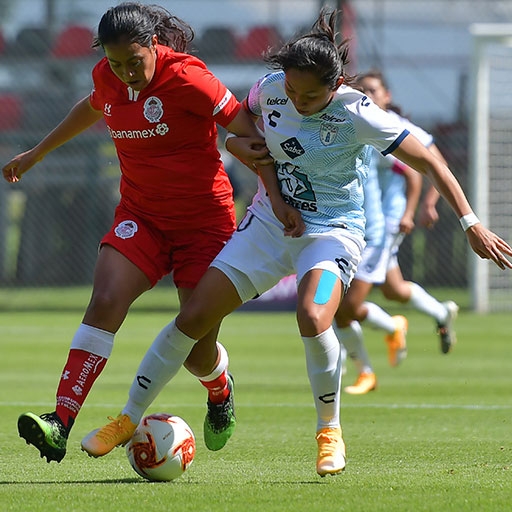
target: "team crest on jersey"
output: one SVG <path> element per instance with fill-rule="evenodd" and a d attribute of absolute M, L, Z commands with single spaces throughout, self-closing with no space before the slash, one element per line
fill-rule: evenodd
<path fill-rule="evenodd" d="M 338 127 L 332 124 L 322 123 L 320 129 L 320 139 L 323 145 L 326 146 L 330 145 L 333 143 L 338 131 Z"/>
<path fill-rule="evenodd" d="M 144 115 L 147 120 L 152 123 L 156 123 L 159 122 L 163 115 L 163 105 L 161 100 L 155 96 L 151 96 L 145 101 L 144 106 Z"/>
<path fill-rule="evenodd" d="M 133 237 L 138 230 L 138 226 L 137 223 L 131 220 L 126 220 L 118 224 L 114 230 L 116 236 L 122 239 L 127 239 Z"/>

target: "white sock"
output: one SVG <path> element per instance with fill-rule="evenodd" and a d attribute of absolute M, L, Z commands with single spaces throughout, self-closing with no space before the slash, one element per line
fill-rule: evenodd
<path fill-rule="evenodd" d="M 221 343 L 217 342 L 217 348 L 220 355 L 219 362 L 217 365 L 209 375 L 199 378 L 199 381 L 210 382 L 216 379 L 227 369 L 229 362 L 229 358 L 228 354 L 226 350 Z"/>
<path fill-rule="evenodd" d="M 110 332 L 82 323 L 76 331 L 71 343 L 70 349 L 76 349 L 85 351 L 102 357 L 106 359 L 110 357 L 113 348 L 114 338 L 114 334 Z"/>
<path fill-rule="evenodd" d="M 367 352 L 364 345 L 364 340 L 362 330 L 358 321 L 352 321 L 349 327 L 341 328 L 334 326 L 337 336 L 346 349 L 347 355 L 354 363 L 359 374 L 362 373 L 373 373 L 372 366 Z"/>
<path fill-rule="evenodd" d="M 340 402 L 341 374 L 340 343 L 335 334 L 334 329 L 331 327 L 322 333 L 313 337 L 302 337 L 305 350 L 307 371 L 314 399 L 315 406 L 317 413 L 317 431 L 322 428 L 331 427 L 335 428 L 340 426 L 339 414 Z"/>
<path fill-rule="evenodd" d="M 364 302 L 364 305 L 368 308 L 368 313 L 366 319 L 365 319 L 372 327 L 382 329 L 391 334 L 396 330 L 395 322 L 391 316 L 379 306 L 373 303 L 369 302 Z"/>
<path fill-rule="evenodd" d="M 416 309 L 434 318 L 438 323 L 444 323 L 448 316 L 448 310 L 444 305 L 428 293 L 419 285 L 413 282 L 410 282 L 411 292 L 410 298 L 408 302 Z"/>
<path fill-rule="evenodd" d="M 177 328 L 174 320 L 163 328 L 149 348 L 140 364 L 135 378 L 130 389 L 128 401 L 123 409 L 122 413 L 128 415 L 133 423 L 138 424 L 145 412 L 165 385 L 176 375 L 191 351 L 196 341 L 186 335 Z"/>

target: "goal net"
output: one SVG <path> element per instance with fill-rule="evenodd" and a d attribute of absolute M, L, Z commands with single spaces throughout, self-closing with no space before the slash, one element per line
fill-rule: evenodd
<path fill-rule="evenodd" d="M 512 242 L 512 24 L 474 24 L 470 28 L 473 40 L 473 56 L 471 80 L 473 82 L 470 121 L 470 198 L 475 212 L 484 224 L 510 243 Z M 480 312 L 512 310 L 512 274 L 511 270 L 503 271 L 491 262 L 479 258 L 470 250 L 471 283 L 473 308 Z"/>

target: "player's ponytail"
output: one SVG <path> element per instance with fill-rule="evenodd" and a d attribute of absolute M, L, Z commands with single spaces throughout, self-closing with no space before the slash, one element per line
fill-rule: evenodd
<path fill-rule="evenodd" d="M 194 31 L 186 22 L 171 14 L 165 9 L 157 5 L 147 5 L 130 2 L 125 2 L 109 9 L 102 17 L 98 26 L 98 33 L 92 47 L 102 47 L 109 44 L 115 44 L 120 42 L 135 43 L 148 48 L 152 43 L 153 36 L 157 35 L 159 44 L 168 46 L 179 52 L 186 52 L 189 44 L 194 39 Z"/>
<path fill-rule="evenodd" d="M 320 13 L 310 32 L 295 38 L 276 51 L 272 49 L 268 50 L 264 58 L 265 62 L 273 69 L 281 69 L 285 72 L 289 69 L 296 69 L 304 71 L 309 71 L 317 75 L 320 81 L 332 89 L 336 89 L 340 77 L 344 77 L 344 83 L 350 85 L 354 78 L 345 74 L 345 66 L 349 63 L 348 56 L 349 47 L 347 38 L 337 42 L 338 34 L 336 28 L 338 19 L 341 13 L 338 9 L 332 11 L 327 8 L 323 8 Z"/>

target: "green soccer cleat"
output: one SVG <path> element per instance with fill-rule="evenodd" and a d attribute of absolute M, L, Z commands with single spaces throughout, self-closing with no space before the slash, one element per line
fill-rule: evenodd
<path fill-rule="evenodd" d="M 41 458 L 46 457 L 48 463 L 52 461 L 60 462 L 64 457 L 66 453 L 66 446 L 69 432 L 55 412 L 42 414 L 39 416 L 29 412 L 19 416 L 18 421 L 18 428 L 19 434 L 27 443 L 36 447 L 40 452 Z"/>
<path fill-rule="evenodd" d="M 233 394 L 234 396 L 234 381 L 232 375 L 228 373 L 228 388 L 230 392 L 227 398 L 221 404 L 214 404 L 208 399 L 207 405 L 208 411 L 204 423 L 204 439 L 206 447 L 210 450 L 215 451 L 222 449 L 233 434 L 236 424 Z"/>

